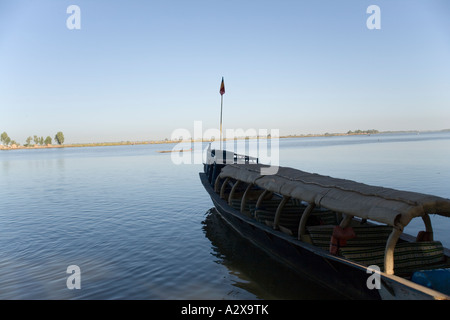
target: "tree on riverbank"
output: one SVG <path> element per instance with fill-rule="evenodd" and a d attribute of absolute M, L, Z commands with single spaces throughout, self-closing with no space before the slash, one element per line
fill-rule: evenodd
<path fill-rule="evenodd" d="M 6 132 L 3 132 L 0 136 L 0 142 L 4 145 L 8 147 L 9 146 L 13 148 L 15 148 L 20 145 L 20 144 L 15 141 L 16 140 L 11 140 L 11 139 Z"/>
<path fill-rule="evenodd" d="M 11 141 L 11 140 L 7 133 L 5 132 L 3 132 L 0 136 L 0 140 L 4 145 L 8 146 Z"/>
<path fill-rule="evenodd" d="M 62 132 L 58 132 L 55 136 L 55 141 L 60 145 L 62 145 L 64 142 L 64 134 Z"/>
<path fill-rule="evenodd" d="M 25 146 L 30 146 L 31 145 L 32 137 L 30 136 L 26 139 L 26 143 Z"/>

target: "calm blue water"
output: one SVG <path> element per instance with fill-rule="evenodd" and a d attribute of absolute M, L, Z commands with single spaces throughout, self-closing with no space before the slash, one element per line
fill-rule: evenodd
<path fill-rule="evenodd" d="M 174 145 L 136 145 L 127 146 L 1 151 L 0 159 L 0 299 L 288 299 L 339 298 L 294 275 L 260 253 L 222 224 L 210 211 L 212 203 L 200 183 L 197 173 L 203 169 L 201 164 L 177 165 L 171 161 L 171 155 L 155 152 L 162 149 L 170 150 Z M 450 198 L 450 133 L 443 133 L 375 135 L 367 136 L 280 139 L 280 164 L 336 177 L 351 179 L 366 183 L 432 194 Z M 450 222 L 440 217 L 432 217 L 437 238 L 450 248 Z M 81 290 L 69 290 L 65 284 L 69 274 L 65 272 L 70 264 L 81 268 Z M 420 223 L 409 228 L 414 233 L 422 227 Z"/>

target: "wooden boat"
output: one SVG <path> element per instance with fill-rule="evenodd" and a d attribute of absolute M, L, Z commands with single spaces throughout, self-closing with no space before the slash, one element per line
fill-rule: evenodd
<path fill-rule="evenodd" d="M 258 163 L 258 159 L 215 150 L 208 150 L 208 156 L 200 179 L 221 217 L 241 235 L 273 257 L 314 280 L 319 284 L 330 288 L 352 299 L 450 299 L 450 251 L 434 238 L 430 214 L 435 214 L 450 217 L 450 200 L 435 196 L 368 185 L 352 181 L 314 174 L 286 167 L 278 167 L 277 173 L 268 175 L 261 174 L 264 165 Z M 424 229 L 415 237 L 402 232 L 412 219 L 423 218 Z"/>

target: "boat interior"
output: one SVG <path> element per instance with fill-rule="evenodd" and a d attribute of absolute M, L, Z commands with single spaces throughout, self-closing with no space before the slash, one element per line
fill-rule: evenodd
<path fill-rule="evenodd" d="M 383 224 L 354 216 L 350 216 L 321 207 L 313 206 L 301 200 L 268 191 L 251 183 L 247 183 L 233 178 L 223 178 L 218 177 L 212 184 L 216 193 L 232 207 L 247 217 L 280 231 L 295 239 L 308 243 L 328 253 L 350 260 L 366 267 L 374 265 L 385 271 L 385 254 L 389 248 L 388 243 L 393 234 L 393 226 Z M 441 242 L 433 239 L 433 234 L 430 217 L 427 215 L 422 217 L 424 222 L 424 229 L 416 237 L 405 234 L 401 234 L 394 242 L 395 249 L 393 256 L 396 275 L 410 280 L 415 271 L 448 268 L 450 267 L 449 250 L 444 248 Z M 389 273 L 394 274 L 393 270 Z"/>

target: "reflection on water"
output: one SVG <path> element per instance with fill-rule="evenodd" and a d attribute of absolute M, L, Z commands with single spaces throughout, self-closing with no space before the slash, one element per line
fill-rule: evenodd
<path fill-rule="evenodd" d="M 228 268 L 229 272 L 237 276 L 239 280 L 234 283 L 233 285 L 252 293 L 260 299 L 343 299 L 343 297 L 317 285 L 293 270 L 275 260 L 240 235 L 220 217 L 220 214 L 213 208 L 206 213 L 206 217 L 203 222 L 205 235 L 211 241 L 212 245 L 213 254 L 216 258 L 216 263 L 224 265 Z"/>

